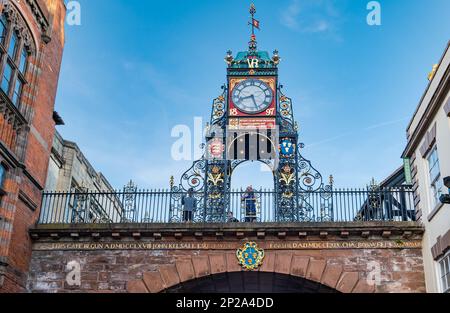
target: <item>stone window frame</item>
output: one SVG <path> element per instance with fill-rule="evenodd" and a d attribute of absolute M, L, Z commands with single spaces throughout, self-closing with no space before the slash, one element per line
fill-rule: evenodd
<path fill-rule="evenodd" d="M 450 117 L 450 97 L 449 100 L 447 102 L 444 106 L 444 111 L 447 117 Z"/>
<path fill-rule="evenodd" d="M 449 251 L 438 261 L 439 267 L 438 265 L 439 274 L 439 278 L 441 289 L 443 293 L 450 293 L 450 251 Z"/>
<path fill-rule="evenodd" d="M 3 73 L 8 62 L 12 69 L 12 74 L 9 83 L 9 87 L 7 91 L 3 91 L 14 106 L 16 106 L 18 110 L 22 112 L 22 100 L 25 86 L 29 83 L 26 77 L 30 66 L 30 57 L 35 54 L 35 48 L 32 40 L 30 31 L 24 20 L 16 9 L 10 4 L 5 4 L 0 13 L 0 17 L 4 17 L 7 23 L 6 28 L 5 38 L 3 42 L 0 42 L 0 77 L 3 81 Z M 8 52 L 11 43 L 11 39 L 14 34 L 17 36 L 17 40 L 14 55 L 10 56 Z M 18 96 L 15 103 L 13 102 L 18 84 L 19 82 L 21 85 Z M 21 63 L 23 54 L 26 54 L 25 65 L 23 71 L 21 68 Z"/>
<path fill-rule="evenodd" d="M 433 126 L 424 136 L 423 142 L 420 147 L 420 153 L 423 158 L 427 158 L 426 157 L 431 149 L 432 149 L 436 142 L 437 126 L 436 122 Z"/>
<path fill-rule="evenodd" d="M 442 173 L 441 175 L 439 155 L 437 144 L 433 144 L 432 148 L 430 149 L 425 157 L 427 174 L 428 184 L 428 190 L 430 194 L 431 205 L 432 211 L 433 211 L 442 206 L 442 204 L 439 199 L 440 195 L 442 194 L 443 186 Z M 437 166 L 438 168 L 438 173 L 432 177 L 432 170 Z M 429 159 L 434 155 L 436 160 L 433 161 Z M 433 164 L 430 163 L 433 162 Z"/>

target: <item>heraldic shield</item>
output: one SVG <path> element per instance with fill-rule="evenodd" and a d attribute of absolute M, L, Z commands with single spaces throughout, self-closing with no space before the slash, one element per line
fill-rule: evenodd
<path fill-rule="evenodd" d="M 263 249 L 259 249 L 257 244 L 254 242 L 249 242 L 244 244 L 242 248 L 237 250 L 236 254 L 240 264 L 244 269 L 249 270 L 255 270 L 261 266 L 265 255 Z"/>

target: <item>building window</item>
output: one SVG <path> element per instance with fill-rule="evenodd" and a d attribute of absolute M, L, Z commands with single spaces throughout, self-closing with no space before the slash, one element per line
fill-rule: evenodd
<path fill-rule="evenodd" d="M 3 76 L 1 85 L 1 89 L 7 94 L 9 93 L 9 89 L 12 77 L 12 67 L 10 63 L 8 62 L 6 62 L 4 71 L 3 72 Z"/>
<path fill-rule="evenodd" d="M 27 67 L 27 65 L 28 53 L 26 48 L 25 45 L 22 49 L 20 58 L 19 69 L 23 76 L 24 75 L 25 75 Z"/>
<path fill-rule="evenodd" d="M 437 147 L 435 146 L 430 152 L 427 158 L 429 169 L 430 188 L 431 194 L 431 204 L 432 204 L 431 208 L 433 208 L 440 204 L 440 200 L 439 199 L 442 194 L 443 186 L 443 182 L 441 177 Z"/>
<path fill-rule="evenodd" d="M 22 91 L 27 82 L 26 79 L 26 71 L 27 71 L 30 48 L 23 38 L 7 20 L 4 14 L 0 16 L 0 32 L 1 36 L 0 49 L 0 63 L 4 64 L 2 69 L 0 64 L 1 80 L 0 86 L 3 91 L 8 97 L 14 105 L 20 109 L 22 93 Z"/>
<path fill-rule="evenodd" d="M 20 78 L 18 78 L 15 84 L 15 86 L 12 101 L 18 108 L 20 104 L 21 92 L 22 94 L 22 88 L 23 84 Z"/>
<path fill-rule="evenodd" d="M 8 53 L 9 57 L 13 60 L 15 59 L 15 56 L 17 48 L 18 40 L 17 33 L 14 31 L 13 31 L 9 45 Z"/>
<path fill-rule="evenodd" d="M 6 175 L 7 171 L 4 165 L 0 163 L 0 196 L 5 195 L 4 186 Z"/>
<path fill-rule="evenodd" d="M 440 264 L 440 274 L 442 286 L 442 289 L 444 293 L 450 293 L 450 253 L 449 253 L 439 262 Z"/>
<path fill-rule="evenodd" d="M 6 19 L 4 15 L 3 14 L 0 18 L 0 41 L 2 44 L 5 40 L 7 31 L 7 26 L 8 24 Z"/>

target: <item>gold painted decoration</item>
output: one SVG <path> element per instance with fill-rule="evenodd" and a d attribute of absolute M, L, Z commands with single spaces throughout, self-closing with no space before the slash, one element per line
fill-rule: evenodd
<path fill-rule="evenodd" d="M 286 117 L 290 115 L 290 112 L 286 110 L 282 110 L 281 112 L 284 117 Z"/>
<path fill-rule="evenodd" d="M 243 247 L 237 250 L 236 255 L 240 265 L 245 269 L 250 271 L 257 269 L 262 265 L 265 254 L 263 249 L 259 249 L 257 243 L 253 242 L 246 242 Z"/>
<path fill-rule="evenodd" d="M 224 183 L 223 174 L 218 166 L 214 166 L 211 171 L 211 173 L 208 173 L 208 182 L 210 182 L 215 186 L 219 185 L 219 183 Z"/>
<path fill-rule="evenodd" d="M 294 194 L 291 192 L 284 192 L 282 195 L 283 198 L 289 199 L 293 198 Z"/>
<path fill-rule="evenodd" d="M 438 69 L 439 65 L 437 64 L 435 64 L 432 69 L 432 70 L 428 75 L 428 80 L 431 81 L 434 77 Z"/>
<path fill-rule="evenodd" d="M 281 177 L 280 182 L 287 184 L 285 185 L 290 185 L 294 180 L 295 182 L 295 177 L 293 176 L 295 176 L 292 172 L 292 174 L 281 173 Z"/>
<path fill-rule="evenodd" d="M 280 173 L 281 178 L 279 179 L 280 183 L 284 183 L 285 185 L 289 185 L 293 182 L 295 181 L 295 174 L 291 167 L 288 165 L 287 165 L 283 167 Z"/>
<path fill-rule="evenodd" d="M 222 193 L 214 192 L 212 193 L 210 193 L 208 197 L 210 199 L 220 199 L 222 195 L 220 194 Z"/>

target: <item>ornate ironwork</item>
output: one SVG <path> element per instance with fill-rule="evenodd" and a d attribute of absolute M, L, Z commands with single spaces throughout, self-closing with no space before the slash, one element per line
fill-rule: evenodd
<path fill-rule="evenodd" d="M 198 222 L 203 220 L 205 216 L 204 208 L 205 186 L 205 181 L 207 165 L 207 161 L 203 156 L 203 158 L 193 163 L 192 167 L 183 174 L 180 181 L 180 184 L 176 186 L 171 186 L 171 202 L 169 216 L 169 222 L 181 222 L 183 209 L 181 199 L 188 191 L 192 190 L 197 201 L 197 207 L 193 213 L 193 221 Z"/>
<path fill-rule="evenodd" d="M 233 213 L 233 218 L 243 222 L 294 222 L 309 221 L 318 222 L 323 221 L 342 222 L 365 221 L 415 221 L 414 193 L 411 187 L 401 187 L 381 188 L 376 190 L 360 189 L 332 189 L 325 186 L 317 191 L 299 191 L 294 197 L 298 196 L 298 206 L 286 205 L 281 208 L 286 212 L 282 216 L 275 214 L 280 212 L 279 200 L 279 191 L 271 190 L 253 190 L 256 209 L 256 218 L 246 219 L 247 213 L 243 201 L 246 191 L 237 191 L 229 190 L 222 196 L 229 202 L 225 204 Z M 128 206 L 125 200 L 130 193 L 122 191 L 113 191 L 103 192 L 83 190 L 67 192 L 47 192 L 43 193 L 42 203 L 39 224 L 84 224 L 97 223 L 101 224 L 130 223 L 177 223 L 184 222 L 181 205 L 181 199 L 187 192 L 170 190 L 139 191 L 133 192 L 129 199 L 134 199 L 131 204 L 134 210 L 133 218 L 122 219 L 124 208 Z M 210 222 L 225 222 L 220 218 L 221 210 L 215 218 L 206 218 Z M 197 218 L 192 222 L 204 223 L 203 214 L 197 214 Z M 203 210 L 204 207 L 200 201 L 198 211 L 209 213 L 214 210 Z M 201 198 L 203 191 L 193 195 Z M 216 203 L 215 209 L 220 208 L 221 203 Z M 290 198 L 291 204 L 297 202 Z M 374 206 L 373 199 L 377 199 Z"/>
<path fill-rule="evenodd" d="M 229 170 L 229 161 L 217 160 L 215 161 L 209 161 L 207 171 L 207 182 L 205 190 L 205 199 L 204 222 L 221 222 L 225 220 L 229 201 L 229 196 L 227 193 L 230 187 Z"/>
<path fill-rule="evenodd" d="M 222 86 L 223 92 L 222 94 L 213 101 L 213 107 L 211 117 L 211 125 L 214 125 L 225 126 L 224 122 L 226 119 L 225 115 L 227 107 L 226 105 L 227 97 L 227 90 L 226 86 Z"/>
<path fill-rule="evenodd" d="M 135 184 L 131 179 L 130 181 L 124 188 L 123 211 L 122 222 L 131 222 L 135 221 L 136 201 L 137 186 Z"/>
<path fill-rule="evenodd" d="M 279 147 L 276 160 L 271 159 L 267 156 L 263 157 L 258 154 L 257 160 L 266 164 L 272 169 L 274 177 L 274 215 L 277 221 L 324 221 L 333 220 L 333 202 L 330 193 L 333 189 L 331 184 L 325 186 L 322 176 L 299 151 L 305 146 L 298 141 L 298 126 L 295 121 L 292 100 L 283 93 L 281 84 L 277 88 L 277 110 L 276 115 L 277 133 L 275 137 L 277 141 L 274 145 Z M 224 143 L 228 144 L 227 137 L 228 113 L 229 103 L 227 86 L 223 86 L 221 95 L 213 100 L 210 122 L 207 127 L 205 156 L 194 164 L 181 178 L 180 185 L 171 187 L 174 203 L 171 215 L 175 219 L 180 217 L 182 208 L 178 201 L 180 197 L 180 191 L 185 193 L 191 188 L 195 191 L 198 205 L 193 219 L 208 222 L 222 222 L 226 220 L 226 214 L 230 207 L 230 197 L 231 177 L 236 168 L 241 164 L 250 160 L 228 159 L 227 151 L 228 147 L 224 148 Z M 277 77 L 278 72 L 277 66 L 281 60 L 278 51 L 274 50 L 272 58 L 266 51 L 257 51 L 256 37 L 254 33 L 254 28 L 259 26 L 259 22 L 253 18 L 257 10 L 252 6 L 250 12 L 252 16 L 252 34 L 248 51 L 240 52 L 235 57 L 228 50 L 225 60 L 228 65 L 228 76 L 236 76 L 271 75 Z M 315 192 L 320 195 L 320 210 L 313 206 L 311 196 Z M 251 130 L 243 129 L 244 133 L 252 134 Z"/>
<path fill-rule="evenodd" d="M 279 99 L 279 104 L 280 128 L 280 132 L 293 134 L 295 136 L 298 130 L 295 123 L 292 102 L 292 100 L 283 94 L 282 90 L 283 86 L 281 84 L 278 89 Z"/>

